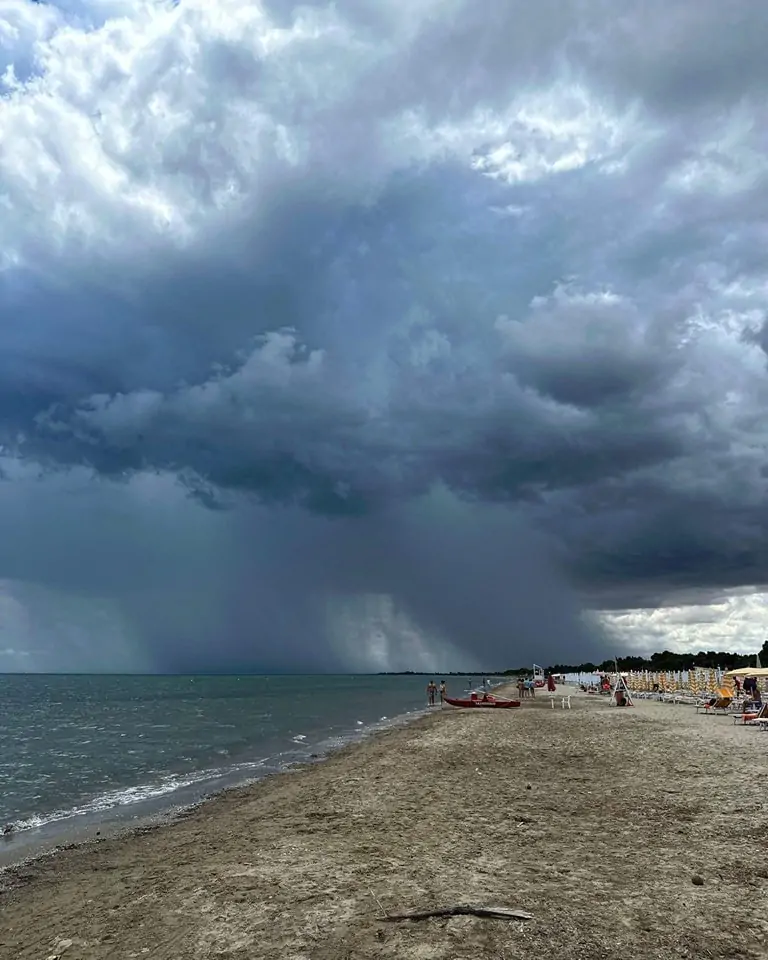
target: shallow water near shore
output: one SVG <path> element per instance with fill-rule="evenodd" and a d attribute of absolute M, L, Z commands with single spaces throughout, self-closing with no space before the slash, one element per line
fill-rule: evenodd
<path fill-rule="evenodd" d="M 134 821 L 195 803 L 225 788 L 288 769 L 295 764 L 321 758 L 330 751 L 378 729 L 409 719 L 425 710 L 425 676 L 228 677 L 66 676 L 6 675 L 0 679 L 0 824 L 13 824 L 13 831 L 0 841 L 0 860 L 14 859 L 39 846 L 87 835 L 99 827 Z M 466 681 L 455 680 L 454 689 L 464 688 Z"/>

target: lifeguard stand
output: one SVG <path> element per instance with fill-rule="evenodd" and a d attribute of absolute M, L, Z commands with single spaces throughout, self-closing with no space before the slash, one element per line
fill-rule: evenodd
<path fill-rule="evenodd" d="M 617 670 L 616 674 L 616 678 L 612 694 L 612 699 L 617 707 L 623 699 L 623 706 L 635 706 L 631 694 L 623 674 Z"/>

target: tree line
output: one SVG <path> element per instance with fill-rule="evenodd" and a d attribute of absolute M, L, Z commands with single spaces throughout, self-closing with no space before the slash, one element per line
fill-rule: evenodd
<path fill-rule="evenodd" d="M 755 653 L 746 654 L 718 651 L 703 651 L 682 653 L 666 650 L 652 654 L 648 657 L 636 656 L 617 657 L 618 669 L 625 671 L 677 672 L 697 668 L 726 670 L 755 665 Z M 578 663 L 554 663 L 545 668 L 545 673 L 593 673 L 602 671 L 613 672 L 615 664 L 614 659 L 608 659 L 598 663 L 589 661 Z M 478 671 L 422 671 L 407 670 L 403 671 L 380 671 L 378 675 L 432 675 L 469 677 L 478 675 Z M 532 666 L 528 665 L 496 671 L 485 671 L 485 676 L 508 676 L 532 673 Z M 768 639 L 759 651 L 761 665 L 768 667 Z"/>
<path fill-rule="evenodd" d="M 696 653 L 682 653 L 666 650 L 647 656 L 625 656 L 596 663 L 590 661 L 572 664 L 556 663 L 548 666 L 545 672 L 562 673 L 593 673 L 603 671 L 614 671 L 615 661 L 621 671 L 639 671 L 666 672 L 683 671 L 695 668 L 727 670 L 755 665 L 755 654 L 743 654 L 719 651 L 700 651 Z M 761 663 L 768 667 L 768 641 L 766 641 L 759 652 Z M 512 675 L 531 672 L 531 666 L 527 666 L 503 671 L 504 675 Z"/>

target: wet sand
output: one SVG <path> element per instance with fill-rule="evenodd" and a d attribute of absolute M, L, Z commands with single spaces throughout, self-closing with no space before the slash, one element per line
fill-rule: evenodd
<path fill-rule="evenodd" d="M 443 711 L 339 752 L 323 763 L 224 794 L 172 824 L 67 850 L 0 874 L 0 959 L 9 960 L 140 958 L 155 960 L 278 958 L 285 960 L 512 958 L 763 958 L 768 956 L 768 802 L 764 786 L 768 772 L 768 732 L 734 727 L 731 718 L 696 715 L 692 707 L 640 702 L 635 709 L 611 709 L 604 698 L 575 696 L 572 710 L 551 709 L 546 696 L 515 711 Z M 382 922 L 381 914 L 461 904 L 497 904 L 529 911 L 534 919 L 522 921 L 457 918 L 398 923 Z"/>

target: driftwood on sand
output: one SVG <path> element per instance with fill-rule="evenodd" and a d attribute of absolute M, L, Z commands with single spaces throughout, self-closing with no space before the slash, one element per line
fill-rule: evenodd
<path fill-rule="evenodd" d="M 386 921 L 417 921 L 432 918 L 443 918 L 457 916 L 472 916 L 490 919 L 523 920 L 533 919 L 533 915 L 525 911 L 498 906 L 482 906 L 458 905 L 456 906 L 399 914 L 386 914 L 382 919 Z"/>

